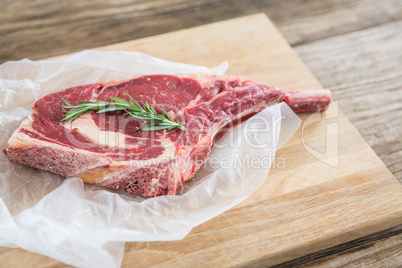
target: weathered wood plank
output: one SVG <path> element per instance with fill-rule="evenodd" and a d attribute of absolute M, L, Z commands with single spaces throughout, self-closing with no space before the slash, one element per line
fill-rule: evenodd
<path fill-rule="evenodd" d="M 302 268 L 329 267 L 333 268 L 338 267 L 400 267 L 398 266 L 402 261 L 402 224 L 393 228 L 346 243 L 327 249 L 299 258 L 274 266 L 274 268 Z"/>
<path fill-rule="evenodd" d="M 256 8 L 266 12 L 290 44 L 294 46 L 338 35 L 368 28 L 378 25 L 397 20 L 402 18 L 402 2 L 398 0 L 386 0 L 381 2 L 373 0 L 332 0 L 328 1 L 310 0 L 294 0 L 290 1 L 268 1 L 254 1 Z"/>
<path fill-rule="evenodd" d="M 33 59 L 40 59 L 81 50 L 158 34 L 265 11 L 292 45 L 299 44 L 377 25 L 402 18 L 402 2 L 398 0 L 385 0 L 380 2 L 373 0 L 334 0 L 328 1 L 312 0 L 308 1 L 302 0 L 283 1 L 269 0 L 254 0 L 250 1 L 234 0 L 215 1 L 211 0 L 202 0 L 194 1 L 190 0 L 152 1 L 143 0 L 137 1 L 132 0 L 122 1 L 82 1 L 78 0 L 60 1 L 43 0 L 39 1 L 16 0 L 0 2 L 0 63 L 9 60 L 16 60 L 26 57 Z"/>
<path fill-rule="evenodd" d="M 309 267 L 322 267 L 326 268 L 343 267 L 400 267 L 402 260 L 402 234 L 400 233 L 384 240 L 373 243 L 364 244 L 340 254 L 333 254 L 332 256 L 324 258 L 316 262 L 312 263 Z"/>
<path fill-rule="evenodd" d="M 301 144 L 301 129 L 279 153 L 285 154 L 288 167 L 284 170 L 276 170 L 270 174 L 271 183 L 265 184 L 246 200 L 235 208 L 208 222 L 195 228 L 191 234 L 181 241 L 143 243 L 128 243 L 126 250 L 126 257 L 123 264 L 128 267 L 143 264 L 191 266 L 196 260 L 199 265 L 236 265 L 267 265 L 278 263 L 316 251 L 400 223 L 400 198 L 398 198 L 398 185 L 346 118 L 340 112 L 338 120 L 341 132 L 333 130 L 326 134 L 331 137 L 340 135 L 340 163 L 335 169 L 310 156 Z M 256 16 L 254 24 L 248 25 L 250 21 L 238 21 L 234 26 L 228 22 L 203 27 L 189 31 L 183 31 L 108 47 L 104 49 L 137 50 L 185 62 L 191 62 L 211 66 L 227 58 L 233 58 L 231 72 L 247 74 L 263 82 L 271 82 L 284 88 L 295 87 L 306 88 L 319 87 L 318 83 L 289 48 L 271 25 Z M 325 130 L 321 136 L 319 129 L 325 129 L 325 121 L 313 128 L 313 141 L 325 136 Z M 248 33 L 243 38 L 251 42 L 229 42 L 243 33 Z M 47 259 L 39 258 L 35 262 L 45 265 L 57 265 Z M 4 252 L 3 257 L 12 265 L 17 262 Z M 185 40 L 176 46 L 175 40 Z M 263 44 L 270 44 L 269 50 Z M 308 114 L 301 117 L 306 120 Z M 229 31 L 235 28 L 237 32 Z"/>
<path fill-rule="evenodd" d="M 339 101 L 340 108 L 348 117 L 366 140 L 400 182 L 402 183 L 402 81 L 402 69 L 399 65 L 402 61 L 402 20 L 368 29 L 331 38 L 295 47 L 296 51 L 310 69 L 324 86 L 332 90 L 335 100 Z"/>
<path fill-rule="evenodd" d="M 341 108 L 399 181 L 402 182 L 402 88 L 402 71 L 400 67 L 402 60 L 402 33 L 401 20 L 369 29 L 314 42 L 296 47 L 296 51 L 324 86 L 332 89 L 335 99 L 339 100 L 339 104 Z M 380 240 L 373 241 L 371 236 L 334 248 L 329 249 L 283 265 L 284 266 L 294 266 L 299 262 L 305 263 L 300 267 L 397 267 L 402 261 L 402 226 L 373 235 Z"/>
<path fill-rule="evenodd" d="M 343 1 L 305 1 L 301 0 L 283 1 L 237 1 L 233 0 L 219 1 L 113 1 L 97 1 L 85 2 L 76 0 L 56 3 L 48 0 L 36 1 L 14 1 L 0 1 L 0 62 L 27 57 L 38 59 L 79 50 L 166 32 L 262 11 L 266 12 L 291 44 L 297 45 L 398 20 L 402 17 L 401 1 L 397 0 L 374 1 L 370 0 Z M 394 32 L 387 30 L 388 36 L 378 37 L 382 30 L 375 30 L 375 40 L 381 40 L 385 45 L 371 43 L 372 49 L 363 42 L 370 42 L 370 34 L 360 36 L 355 35 L 338 50 L 339 54 L 347 52 L 347 56 L 325 62 L 326 55 L 334 39 L 329 39 L 320 46 L 320 42 L 313 42 L 310 51 L 308 45 L 297 48 L 300 55 L 324 86 L 335 89 L 335 97 L 341 100 L 341 107 L 397 178 L 402 178 L 400 147 L 394 144 L 397 136 L 401 141 L 400 115 L 395 107 L 376 107 L 385 118 L 378 126 L 378 116 L 370 114 L 367 110 L 372 103 L 369 96 L 363 97 L 368 87 L 368 91 L 378 90 L 375 95 L 376 103 L 387 103 L 400 95 L 400 73 L 394 74 L 400 62 L 400 35 L 397 28 Z M 350 266 L 369 264 L 365 259 L 376 260 L 368 266 L 390 265 L 399 259 L 398 255 L 387 256 L 376 252 L 388 251 L 396 240 L 392 237 L 373 245 L 372 255 L 367 255 L 365 247 L 369 241 L 361 240 L 361 247 L 353 247 L 358 251 L 338 253 L 322 260 L 322 265 L 341 263 Z M 335 70 L 326 65 L 337 65 L 339 69 L 328 77 L 324 73 Z M 359 52 L 362 47 L 369 50 L 364 53 Z M 334 40 L 336 44 L 343 36 L 340 36 Z M 376 58 L 375 62 L 370 63 L 370 57 Z M 396 248 L 401 251 L 401 240 Z M 355 106 L 347 110 L 348 103 Z M 318 60 L 325 65 L 314 64 Z M 365 100 L 371 104 L 364 107 Z M 318 53 L 320 57 L 309 57 Z M 349 66 L 342 71 L 342 65 Z M 376 118 L 374 123 L 369 116 Z M 311 265 L 320 265 L 319 261 Z M 343 83 L 342 75 L 346 76 Z M 326 251 L 328 256 L 332 251 Z"/>

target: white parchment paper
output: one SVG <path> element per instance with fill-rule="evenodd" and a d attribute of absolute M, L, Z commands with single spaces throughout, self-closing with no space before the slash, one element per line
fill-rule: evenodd
<path fill-rule="evenodd" d="M 48 172 L 26 167 L 11 162 L 0 152 L 0 246 L 9 247 L 18 247 L 54 258 L 65 263 L 79 267 L 120 267 L 124 252 L 125 241 L 162 241 L 183 239 L 194 227 L 220 214 L 238 204 L 265 182 L 277 148 L 284 144 L 292 136 L 299 126 L 300 120 L 286 104 L 278 104 L 265 110 L 229 132 L 216 143 L 208 160 L 194 178 L 188 182 L 182 192 L 176 196 L 164 196 L 151 199 L 146 199 L 83 183 L 79 178 L 65 178 Z M 85 51 L 63 59 L 52 61 L 31 61 L 27 59 L 15 62 L 8 62 L 0 66 L 0 142 L 2 151 L 6 148 L 8 139 L 21 122 L 31 111 L 31 105 L 38 99 L 47 94 L 73 86 L 124 78 L 146 74 L 183 74 L 192 73 L 223 74 L 229 65 L 225 62 L 214 68 L 210 68 L 166 61 L 140 53 L 115 51 L 111 52 Z"/>

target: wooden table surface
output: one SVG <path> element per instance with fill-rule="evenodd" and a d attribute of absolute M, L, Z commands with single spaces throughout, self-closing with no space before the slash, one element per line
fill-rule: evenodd
<path fill-rule="evenodd" d="M 24 58 L 41 59 L 91 48 L 177 30 L 265 11 L 323 86 L 331 89 L 335 100 L 339 100 L 339 106 L 398 180 L 402 183 L 402 67 L 402 0 L 357 0 L 353 1 L 341 0 L 311 0 L 272 1 L 252 0 L 247 1 L 237 0 L 170 0 L 80 1 L 76 0 L 60 1 L 40 0 L 36 1 L 20 0 L 1 0 L 0 5 L 0 63 Z M 402 263 L 402 225 L 397 227 L 290 261 L 278 266 L 285 267 L 396 267 Z"/>

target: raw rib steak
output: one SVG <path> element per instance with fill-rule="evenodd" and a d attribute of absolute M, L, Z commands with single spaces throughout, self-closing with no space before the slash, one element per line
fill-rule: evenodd
<path fill-rule="evenodd" d="M 325 111 L 331 100 L 329 91 L 300 92 L 286 93 L 276 88 L 253 82 L 249 78 L 229 75 L 217 76 L 194 74 L 183 78 L 167 75 L 144 76 L 127 80 L 93 84 L 75 87 L 45 96 L 34 104 L 32 113 L 13 134 L 9 141 L 8 148 L 4 151 L 8 158 L 14 162 L 49 171 L 68 177 L 80 177 L 83 181 L 148 197 L 176 194 L 197 171 L 205 161 L 215 140 L 229 127 L 273 104 L 285 101 L 296 111 L 305 112 Z M 147 102 L 160 113 L 161 104 L 175 120 L 176 114 L 185 127 L 185 131 L 179 129 L 152 131 L 135 131 L 146 122 L 127 116 L 123 116 L 123 112 L 113 112 L 101 114 L 87 112 L 71 123 L 59 122 L 63 118 L 62 99 L 74 104 L 79 100 L 97 100 L 109 101 L 109 97 L 113 96 L 129 100 L 123 91 L 127 91 L 139 104 Z"/>

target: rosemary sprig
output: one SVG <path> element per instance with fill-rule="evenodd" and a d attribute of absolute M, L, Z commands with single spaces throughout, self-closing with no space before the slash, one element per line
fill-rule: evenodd
<path fill-rule="evenodd" d="M 107 102 L 98 100 L 92 101 L 77 101 L 78 105 L 73 105 L 63 99 L 62 101 L 67 105 L 62 105 L 62 108 L 65 114 L 61 122 L 68 120 L 68 124 L 84 113 L 95 110 L 98 113 L 103 113 L 115 111 L 125 111 L 125 115 L 129 115 L 136 119 L 148 121 L 147 124 L 136 130 L 137 131 L 141 130 L 146 131 L 163 130 L 165 129 L 170 130 L 176 128 L 184 130 L 186 129 L 179 120 L 174 121 L 164 108 L 162 105 L 163 114 L 159 114 L 147 103 L 140 105 L 125 91 L 130 100 L 129 102 L 123 99 L 115 97 L 109 97 L 114 102 Z M 69 111 L 65 110 L 69 108 Z M 176 117 L 177 119 L 177 112 Z"/>

